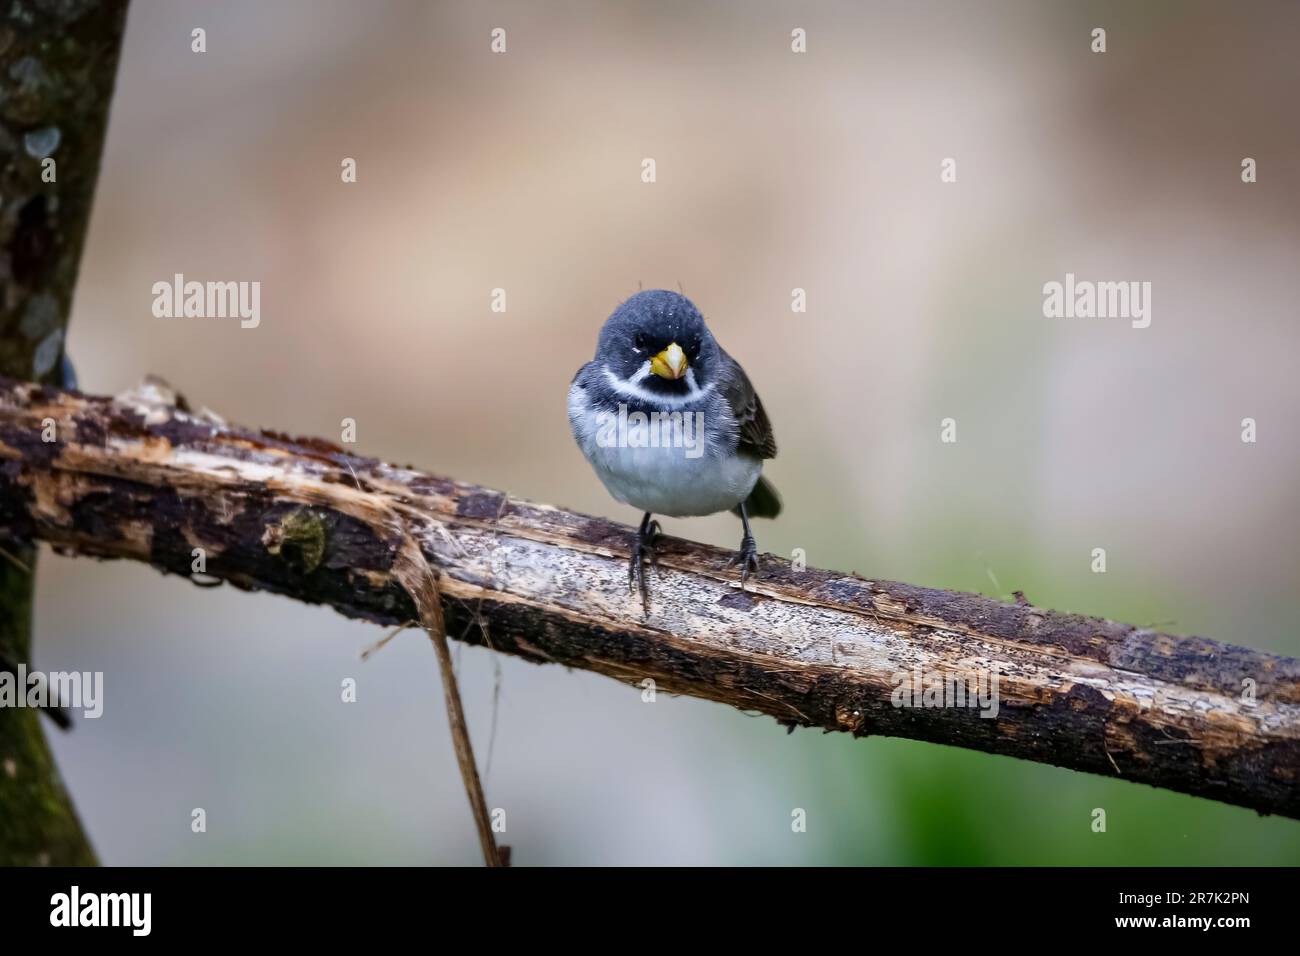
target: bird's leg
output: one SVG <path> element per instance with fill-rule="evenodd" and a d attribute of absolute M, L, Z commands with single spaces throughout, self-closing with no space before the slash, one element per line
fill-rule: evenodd
<path fill-rule="evenodd" d="M 643 602 L 648 608 L 649 596 L 648 585 L 642 559 L 648 557 L 653 567 L 658 570 L 655 544 L 660 532 L 660 527 L 657 521 L 653 520 L 651 512 L 646 512 L 640 524 L 636 543 L 632 551 L 629 569 L 629 590 L 639 589 Z"/>
<path fill-rule="evenodd" d="M 758 553 L 755 540 L 750 529 L 745 503 L 740 504 L 740 513 L 742 520 L 744 532 L 740 548 L 729 564 L 740 565 L 742 574 L 742 589 L 751 573 L 757 574 L 759 569 Z"/>

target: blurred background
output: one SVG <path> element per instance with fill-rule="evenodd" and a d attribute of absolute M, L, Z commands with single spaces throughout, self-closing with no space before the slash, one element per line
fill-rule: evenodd
<path fill-rule="evenodd" d="M 1300 250 L 1299 6 L 1287 3 L 857 3 L 155 2 L 135 0 L 68 345 L 86 392 L 117 393 L 151 371 L 234 422 L 338 440 L 342 418 L 356 419 L 360 452 L 627 522 L 639 517 L 608 497 L 569 437 L 564 396 L 607 314 L 638 287 L 683 288 L 762 391 L 782 452 L 766 469 L 787 502 L 782 519 L 755 527 L 761 550 L 877 577 L 1008 597 L 1298 656 L 1300 337 L 1296 307 Z M 504 808 L 515 864 L 1294 864 L 1300 861 L 1300 823 L 1096 776 L 911 741 L 798 732 L 713 704 L 661 695 L 654 704 L 609 679 L 462 650 L 457 665 L 490 806 Z M 363 665 L 358 654 L 384 631 L 276 597 L 199 589 L 140 565 L 62 559 L 45 552 L 38 577 L 36 667 L 105 671 L 105 714 L 52 739 L 60 767 L 104 863 L 478 863 L 479 852 L 448 736 L 435 659 L 426 640 L 409 631 Z M 190 280 L 260 280 L 262 322 L 153 318 L 151 285 L 181 272 Z M 1042 286 L 1069 271 L 1083 279 L 1152 282 L 1152 322 L 1044 318 Z M 666 532 L 735 547 L 740 529 L 729 516 L 667 523 Z M 957 444 L 939 442 L 944 417 L 957 419 Z M 1107 549 L 1107 574 L 1091 573 L 1092 548 Z M 1241 182 L 1242 158 L 1257 159 L 1258 183 Z M 1258 443 L 1241 442 L 1242 418 L 1257 419 Z M 343 678 L 358 680 L 357 703 L 340 702 Z M 807 833 L 791 833 L 791 809 L 807 810 Z M 791 53 L 792 29 L 806 29 L 807 53 Z M 357 160 L 357 183 L 340 181 L 343 158 Z M 190 832 L 194 807 L 206 809 L 207 833 Z M 791 289 L 806 289 L 807 312 L 791 312 Z M 1096 26 L 1107 29 L 1107 53 L 1090 52 Z M 957 183 L 940 182 L 944 158 L 957 160 Z M 1094 807 L 1107 810 L 1107 833 L 1091 832 Z M 207 53 L 190 52 L 194 28 L 206 29 Z M 641 182 L 642 159 L 656 160 L 657 182 Z M 506 289 L 507 312 L 491 311 L 492 289 Z M 495 27 L 506 30 L 506 53 L 489 49 Z"/>

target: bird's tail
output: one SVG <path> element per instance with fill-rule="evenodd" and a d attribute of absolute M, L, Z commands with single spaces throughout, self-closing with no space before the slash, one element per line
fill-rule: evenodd
<path fill-rule="evenodd" d="M 744 504 L 749 518 L 776 518 L 782 510 L 782 503 L 779 495 L 773 485 L 761 475 Z M 738 517 L 740 514 L 740 506 L 732 510 Z"/>

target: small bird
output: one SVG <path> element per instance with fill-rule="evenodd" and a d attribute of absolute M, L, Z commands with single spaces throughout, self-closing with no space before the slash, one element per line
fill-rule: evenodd
<path fill-rule="evenodd" d="M 702 516 L 730 510 L 743 520 L 743 539 L 733 563 L 740 566 L 742 588 L 759 566 L 757 548 L 748 522 L 751 517 L 775 518 L 781 511 L 780 497 L 761 473 L 764 460 L 776 457 L 774 432 L 759 398 L 742 367 L 718 344 L 695 305 L 683 295 L 668 290 L 645 290 L 624 301 L 606 320 L 599 335 L 594 360 L 583 366 L 574 377 L 568 394 L 568 418 L 578 445 L 613 498 L 644 511 L 629 568 L 629 589 L 638 589 L 647 608 L 649 594 L 643 560 L 655 563 L 655 542 L 660 530 L 655 514 L 677 517 Z"/>

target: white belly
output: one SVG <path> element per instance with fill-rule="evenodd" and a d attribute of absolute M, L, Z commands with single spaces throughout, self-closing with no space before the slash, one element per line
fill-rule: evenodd
<path fill-rule="evenodd" d="M 717 446 L 701 439 L 705 433 L 696 431 L 697 441 L 685 443 L 688 447 L 667 442 L 640 447 L 640 443 L 602 443 L 598 438 L 597 420 L 588 403 L 585 391 L 575 384 L 569 393 L 569 418 L 577 443 L 614 499 L 644 511 L 672 517 L 704 516 L 730 510 L 746 499 L 760 476 L 763 463 L 755 458 L 719 452 Z"/>
<path fill-rule="evenodd" d="M 594 447 L 588 456 L 593 468 L 613 497 L 640 510 L 673 517 L 702 516 L 730 510 L 748 497 L 761 474 L 761 461 L 743 456 L 687 458 L 681 448 L 660 448 Z"/>

